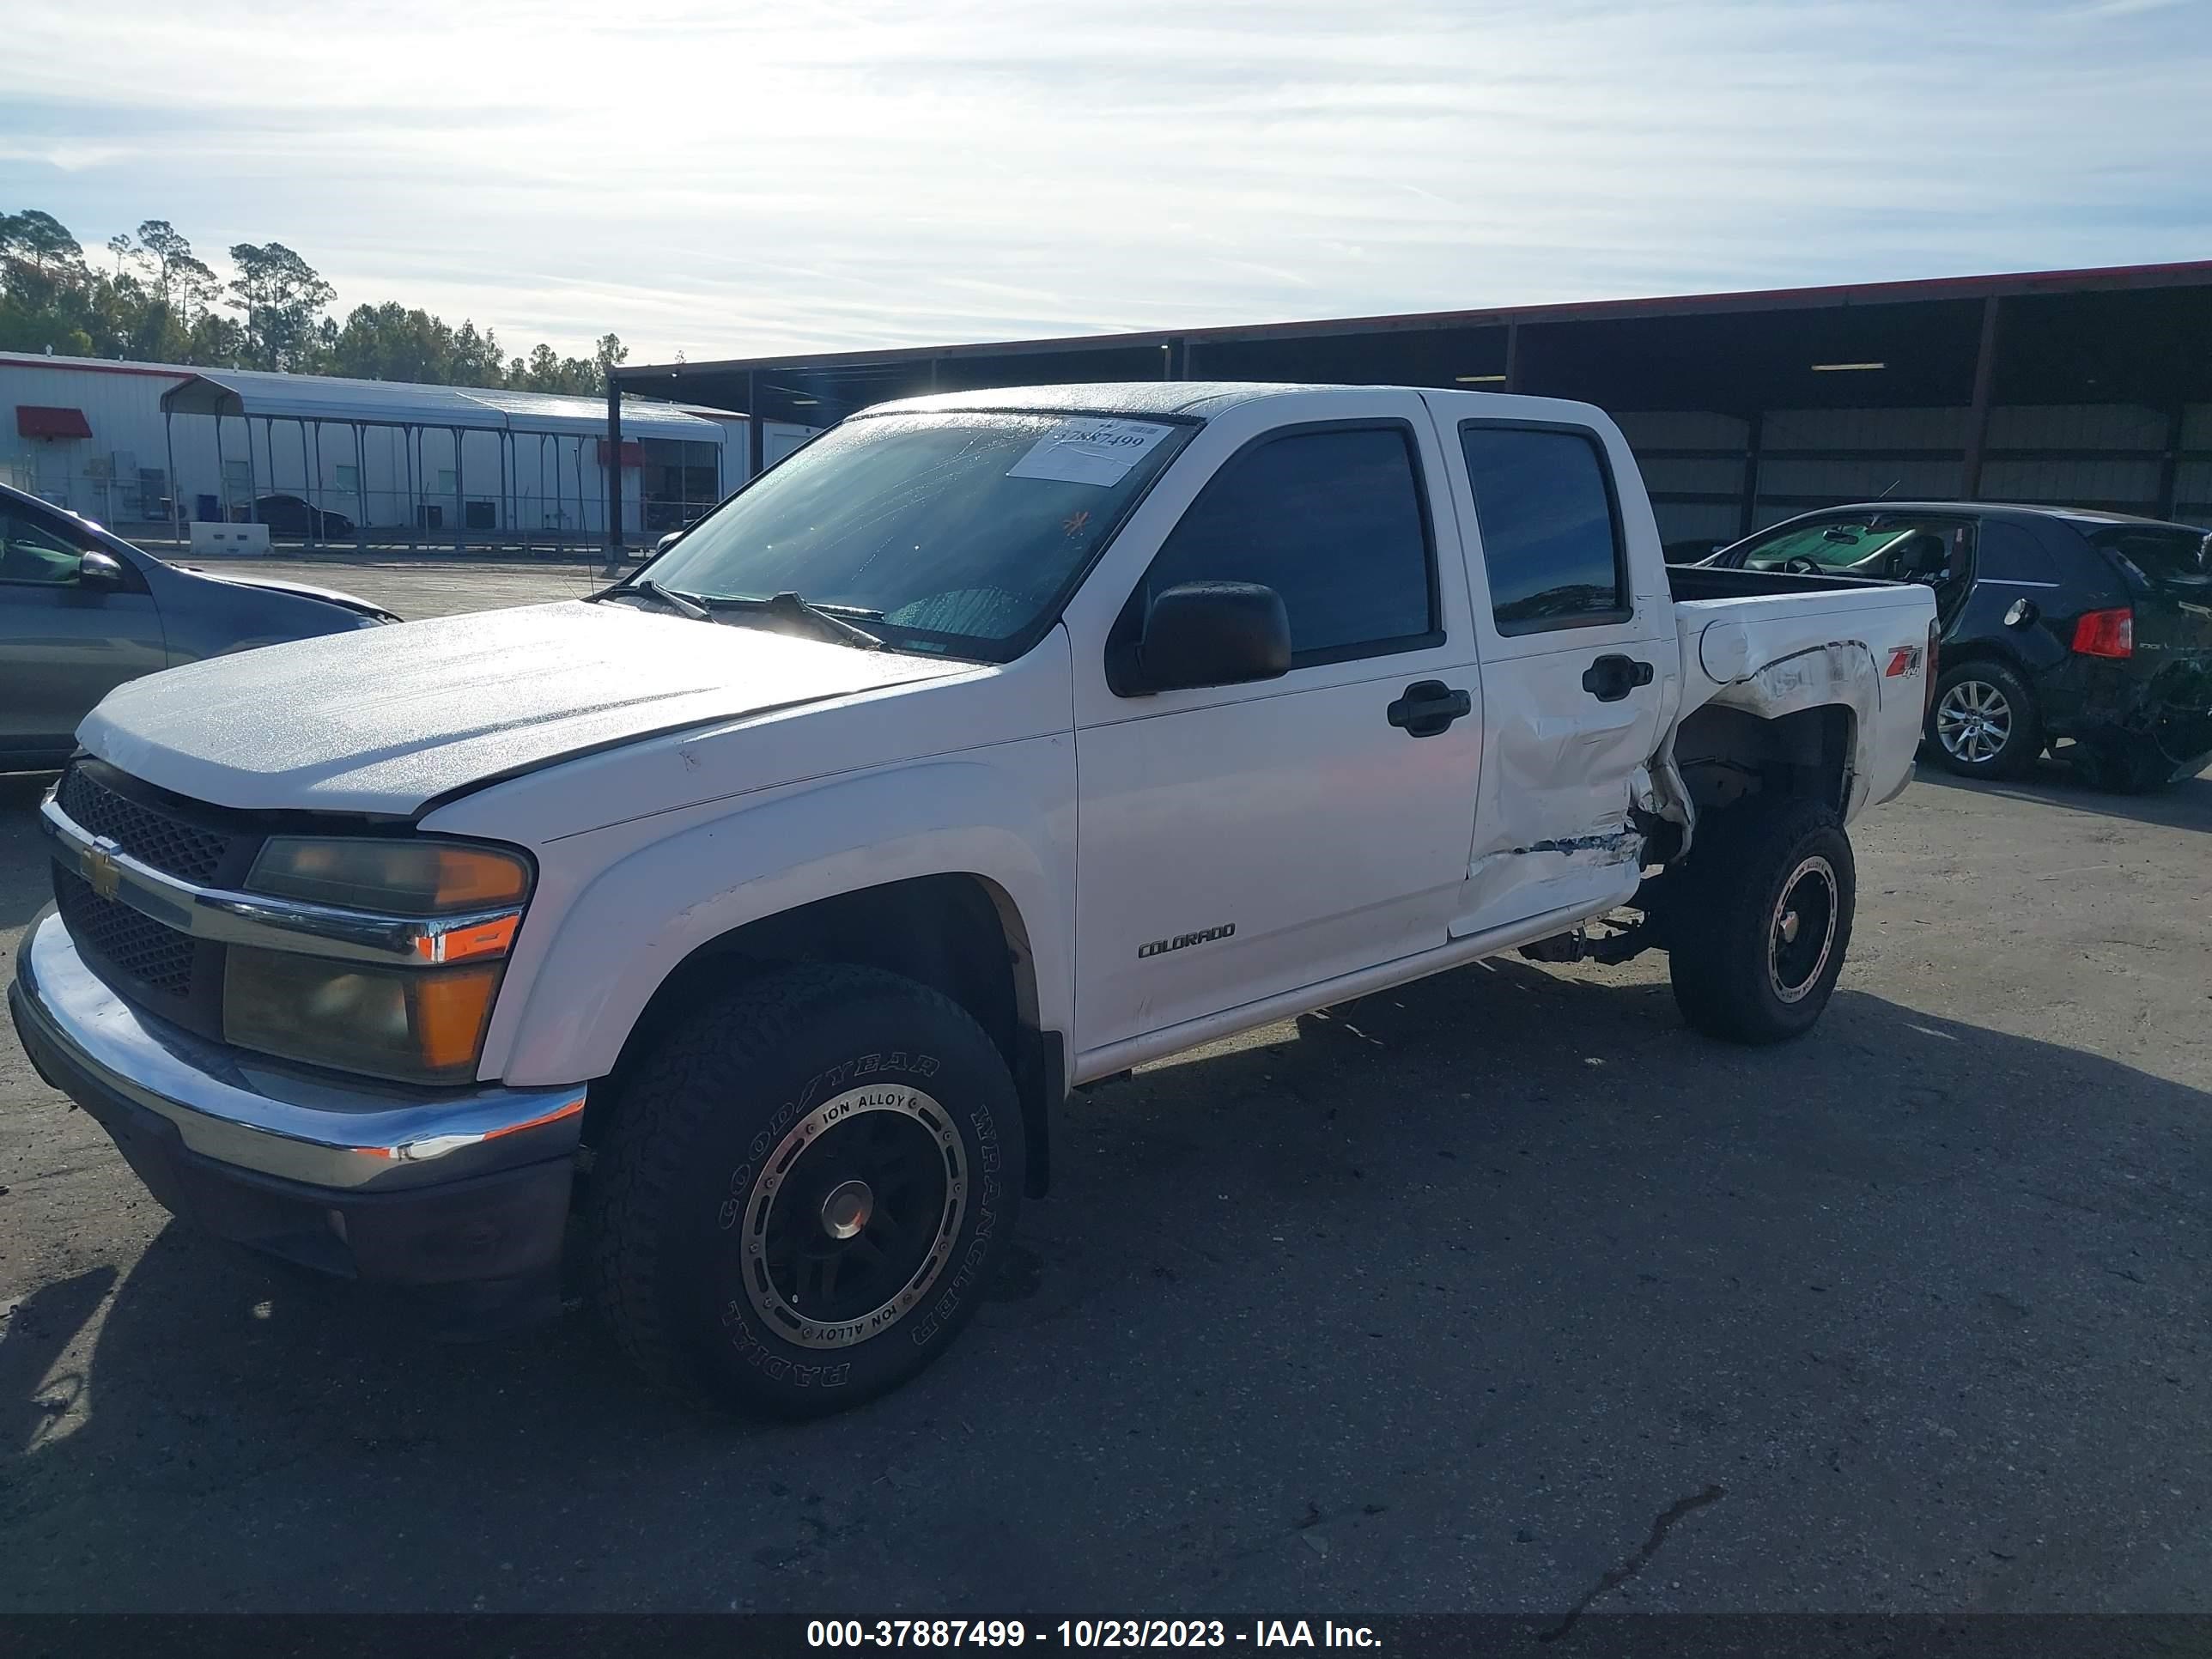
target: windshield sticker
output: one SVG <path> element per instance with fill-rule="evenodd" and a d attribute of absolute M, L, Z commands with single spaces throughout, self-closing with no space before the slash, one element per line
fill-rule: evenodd
<path fill-rule="evenodd" d="M 1172 429 L 1165 424 L 1105 418 L 1066 419 L 1030 447 L 1004 476 L 1104 486 L 1116 483 Z"/>

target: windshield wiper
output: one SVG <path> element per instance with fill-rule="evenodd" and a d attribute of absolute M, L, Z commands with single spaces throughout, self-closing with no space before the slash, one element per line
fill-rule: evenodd
<path fill-rule="evenodd" d="M 712 611 L 696 597 L 665 587 L 653 579 L 641 575 L 632 579 L 628 584 L 612 590 L 606 597 L 613 597 L 627 592 L 642 592 L 662 602 L 682 614 L 696 620 L 712 620 Z"/>
<path fill-rule="evenodd" d="M 767 599 L 714 595 L 696 596 L 700 603 L 712 609 L 747 611 L 810 627 L 819 637 L 864 649 L 880 650 L 885 646 L 881 637 L 845 619 L 882 620 L 882 612 L 857 607 L 818 605 L 805 599 L 795 592 L 785 591 Z"/>

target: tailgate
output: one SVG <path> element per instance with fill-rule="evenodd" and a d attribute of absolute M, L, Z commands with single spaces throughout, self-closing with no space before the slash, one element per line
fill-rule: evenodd
<path fill-rule="evenodd" d="M 2128 524 L 2085 531 L 2088 539 L 2119 568 L 2129 586 L 2135 614 L 2134 634 L 2136 651 L 2154 661 L 2212 660 L 2212 551 L 2207 549 L 2212 535 L 2190 527 Z"/>
<path fill-rule="evenodd" d="M 2132 665 L 2142 690 L 2128 720 L 2154 733 L 2166 754 L 2179 763 L 2212 752 L 2212 534 L 2186 526 L 2126 525 L 2083 530 L 2087 538 L 2122 572 L 2132 605 Z"/>

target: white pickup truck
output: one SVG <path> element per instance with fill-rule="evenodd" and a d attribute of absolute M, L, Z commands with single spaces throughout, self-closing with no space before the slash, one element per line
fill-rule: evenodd
<path fill-rule="evenodd" d="M 96 1115 L 162 1202 L 218 1232 L 337 1273 L 418 1286 L 453 1328 L 482 1331 L 553 1310 L 580 1288 L 648 1371 L 742 1407 L 797 1414 L 850 1405 L 912 1376 L 950 1343 L 1000 1262 L 1022 1199 L 1043 1192 L 1053 1116 L 1068 1090 L 1212 1039 L 1519 947 L 1552 961 L 1665 949 L 1682 1013 L 1714 1036 L 1762 1043 L 1804 1032 L 1830 998 L 1853 923 L 1852 817 L 1909 782 L 1936 652 L 1926 587 L 1668 566 L 1629 448 L 1595 407 L 1474 392 L 1161 382 L 998 391 L 888 404 L 838 425 L 752 483 L 631 578 L 589 599 L 321 638 L 180 668 L 115 690 L 81 726 L 82 750 L 43 807 L 58 904 L 27 931 L 9 1000 L 40 1073 Z"/>

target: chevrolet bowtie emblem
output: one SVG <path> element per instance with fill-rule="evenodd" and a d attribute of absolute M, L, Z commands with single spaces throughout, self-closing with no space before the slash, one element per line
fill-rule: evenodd
<path fill-rule="evenodd" d="M 96 895 L 105 900 L 114 900 L 119 891 L 121 870 L 115 855 L 120 850 L 119 844 L 110 837 L 97 837 L 92 845 L 84 851 L 82 861 L 86 879 Z"/>

